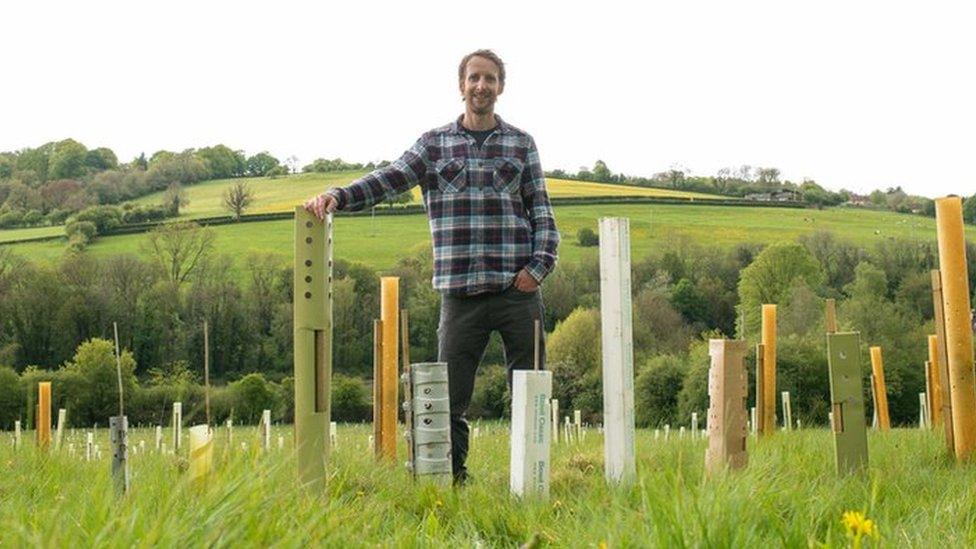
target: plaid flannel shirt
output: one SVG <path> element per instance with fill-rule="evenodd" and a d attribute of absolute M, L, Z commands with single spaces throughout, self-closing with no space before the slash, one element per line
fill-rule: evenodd
<path fill-rule="evenodd" d="M 426 133 L 396 161 L 357 180 L 345 187 L 327 191 L 337 200 L 338 209 L 350 211 L 361 210 L 420 185 L 432 235 L 434 263 L 432 286 L 440 292 L 453 295 L 471 295 L 505 290 L 512 284 L 517 273 L 524 267 L 540 284 L 556 264 L 559 238 L 534 139 L 525 132 L 506 123 L 496 116 L 498 126 L 480 147 L 461 127 L 461 119 Z"/>

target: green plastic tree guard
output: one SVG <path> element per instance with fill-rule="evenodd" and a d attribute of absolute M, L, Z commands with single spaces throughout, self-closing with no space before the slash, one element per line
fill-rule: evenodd
<path fill-rule="evenodd" d="M 328 451 L 332 358 L 332 216 L 328 215 L 324 222 L 300 206 L 295 209 L 294 326 L 295 443 L 299 480 L 302 485 L 318 491 L 324 489 Z"/>
<path fill-rule="evenodd" d="M 836 464 L 838 474 L 862 471 L 868 464 L 867 432 L 859 351 L 859 332 L 827 334 L 828 360 L 833 422 L 832 429 L 834 433 Z"/>

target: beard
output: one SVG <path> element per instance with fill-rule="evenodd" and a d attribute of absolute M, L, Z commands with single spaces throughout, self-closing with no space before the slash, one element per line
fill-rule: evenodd
<path fill-rule="evenodd" d="M 473 95 L 468 97 L 466 101 L 468 108 L 474 113 L 478 115 L 484 115 L 492 113 L 495 102 L 494 96 L 489 96 L 483 97 L 484 102 L 479 104 L 476 100 L 476 97 Z"/>

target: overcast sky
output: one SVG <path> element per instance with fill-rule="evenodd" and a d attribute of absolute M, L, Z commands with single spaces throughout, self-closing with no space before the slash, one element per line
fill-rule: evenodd
<path fill-rule="evenodd" d="M 0 150 L 14 150 L 72 136 L 90 148 L 107 145 L 125 162 L 138 154 L 223 143 L 251 154 L 265 149 L 282 159 L 294 155 L 304 164 L 319 156 L 363 162 L 397 157 L 424 131 L 450 121 L 463 111 L 456 76 L 458 60 L 469 50 L 492 47 L 507 63 L 507 85 L 495 112 L 535 136 L 545 169 L 576 170 L 602 158 L 614 172 L 649 176 L 677 165 L 699 175 L 711 175 L 724 166 L 774 166 L 794 182 L 809 177 L 832 189 L 868 190 L 900 185 L 909 192 L 928 196 L 976 193 L 976 176 L 971 168 L 976 140 L 976 10 L 961 2 L 683 2 L 430 2 L 261 2 L 185 1 L 55 2 L 34 0 L 5 3 L 0 41 L 3 76 L 0 86 Z"/>

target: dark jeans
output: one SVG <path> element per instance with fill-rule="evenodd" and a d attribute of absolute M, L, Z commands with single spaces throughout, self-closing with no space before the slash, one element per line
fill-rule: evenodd
<path fill-rule="evenodd" d="M 497 330 L 502 337 L 508 374 L 508 382 L 511 389 L 512 371 L 516 369 L 534 369 L 534 322 L 543 318 L 544 311 L 540 289 L 528 294 L 511 287 L 500 293 L 484 294 L 468 297 L 442 296 L 439 329 L 439 361 L 448 363 L 451 416 L 452 458 L 454 477 L 464 477 L 466 473 L 465 463 L 469 445 L 469 427 L 464 415 L 471 402 L 476 372 L 487 346 L 491 332 Z M 545 366 L 545 332 L 540 325 L 540 369 Z"/>

